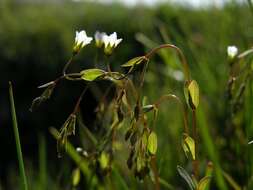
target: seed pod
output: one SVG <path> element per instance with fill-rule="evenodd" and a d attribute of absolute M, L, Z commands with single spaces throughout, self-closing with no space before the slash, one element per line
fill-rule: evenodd
<path fill-rule="evenodd" d="M 198 107 L 199 103 L 199 88 L 198 83 L 194 80 L 191 81 L 187 84 L 185 85 L 184 92 L 186 100 L 191 109 L 195 110 Z"/>

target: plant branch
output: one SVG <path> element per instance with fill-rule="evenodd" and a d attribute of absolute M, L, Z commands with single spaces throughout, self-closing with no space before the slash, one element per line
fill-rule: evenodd
<path fill-rule="evenodd" d="M 160 189 L 159 174 L 157 168 L 156 162 L 156 158 L 154 155 L 151 159 L 151 168 L 152 168 L 155 180 L 155 190 L 160 190 Z"/>
<path fill-rule="evenodd" d="M 89 85 L 87 85 L 84 89 L 79 97 L 79 98 L 76 104 L 74 109 L 73 114 L 76 114 L 78 110 L 82 99 L 85 93 L 89 87 Z"/>
<path fill-rule="evenodd" d="M 198 158 L 198 136 L 196 122 L 196 110 L 193 109 L 192 112 L 192 122 L 193 136 L 195 144 L 195 160 L 193 160 L 193 166 L 194 174 L 197 180 L 198 178 L 198 171 L 199 167 Z"/>
<path fill-rule="evenodd" d="M 144 56 L 148 59 L 149 59 L 158 51 L 161 49 L 166 48 L 171 48 L 175 50 L 178 54 L 180 58 L 183 68 L 184 76 L 185 74 L 186 81 L 190 81 L 190 77 L 189 66 L 185 57 L 182 51 L 181 50 L 181 49 L 174 45 L 170 44 L 165 44 L 161 45 L 153 49 Z"/>
<path fill-rule="evenodd" d="M 65 65 L 62 72 L 63 76 L 67 75 L 66 74 L 67 69 L 72 62 L 74 57 L 75 57 L 74 53 L 69 60 Z"/>

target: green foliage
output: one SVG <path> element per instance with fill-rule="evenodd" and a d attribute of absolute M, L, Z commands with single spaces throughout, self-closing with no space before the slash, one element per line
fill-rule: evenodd
<path fill-rule="evenodd" d="M 105 73 L 105 71 L 98 69 L 86 69 L 88 70 L 84 70 L 80 72 L 81 74 L 81 78 L 84 80 L 89 81 L 93 81 L 99 78 L 100 77 L 102 77 Z"/>
<path fill-rule="evenodd" d="M 197 116 L 197 125 L 200 137 L 200 145 L 197 149 L 201 167 L 208 160 L 212 160 L 214 172 L 210 189 L 228 189 L 241 187 L 251 189 L 253 184 L 251 179 L 253 162 L 252 145 L 246 145 L 248 141 L 253 139 L 252 123 L 252 82 L 244 74 L 235 81 L 227 84 L 230 63 L 226 58 L 226 47 L 234 43 L 242 52 L 250 47 L 253 39 L 251 30 L 252 26 L 251 14 L 245 5 L 230 4 L 221 9 L 194 10 L 164 6 L 153 9 L 141 7 L 132 9 L 119 6 L 100 6 L 89 4 L 75 4 L 69 3 L 62 6 L 45 4 L 40 6 L 28 4 L 18 5 L 14 4 L 0 12 L 0 44 L 4 45 L 0 53 L 1 57 L 1 63 L 2 76 L 5 80 L 14 67 L 16 62 L 20 74 L 11 77 L 18 81 L 23 81 L 24 77 L 29 76 L 29 81 L 35 81 L 29 72 L 30 68 L 36 69 L 36 85 L 42 81 L 50 81 L 71 52 L 74 36 L 74 30 L 82 28 L 86 29 L 91 33 L 98 29 L 106 31 L 118 31 L 124 38 L 124 47 L 117 49 L 112 59 L 112 68 L 120 68 L 120 63 L 124 63 L 131 57 L 135 57 L 163 42 L 176 44 L 183 50 L 190 65 L 192 77 L 196 80 L 201 91 L 200 103 L 196 112 Z M 159 115 L 155 124 L 155 131 L 159 140 L 159 149 L 156 156 L 160 176 L 176 189 L 181 185 L 175 171 L 175 165 L 186 162 L 184 155 L 179 143 L 183 125 L 181 114 L 173 103 L 159 108 Z M 155 58 L 150 62 L 143 90 L 148 98 L 147 102 L 140 106 L 136 105 L 135 119 L 139 119 L 140 113 L 148 114 L 148 121 L 153 119 L 149 116 L 156 107 L 151 102 L 159 98 L 160 94 L 166 94 L 171 91 L 182 99 L 182 76 L 180 79 L 180 60 L 175 52 L 167 50 L 161 50 Z M 152 176 L 152 173 L 146 171 L 150 157 L 138 154 L 139 144 L 145 144 L 146 136 L 142 135 L 144 126 L 134 121 L 129 124 L 127 120 L 122 120 L 121 124 L 117 125 L 121 134 L 122 130 L 130 141 L 126 147 L 124 143 L 114 143 L 123 150 L 130 150 L 129 155 L 123 151 L 119 152 L 116 160 L 120 157 L 117 167 L 120 176 L 126 182 L 130 189 L 145 189 L 144 185 L 132 178 L 127 168 L 123 167 L 128 157 L 128 162 L 134 170 L 139 159 L 138 168 Z M 99 117 L 109 118 L 108 115 L 112 114 L 120 118 L 120 113 L 129 114 L 126 102 L 132 105 L 136 98 L 133 92 L 132 96 L 124 94 L 123 106 L 119 106 L 116 113 L 112 106 L 103 102 L 99 108 L 107 110 L 106 115 L 96 112 Z M 93 52 L 89 46 L 76 60 L 73 71 L 81 66 L 82 70 L 92 65 Z M 87 124 L 89 129 L 93 132 L 99 127 L 99 131 L 94 138 L 100 141 L 104 135 L 103 130 L 109 130 L 112 124 L 106 118 L 103 125 L 94 126 Z M 95 146 L 86 134 L 85 138 L 73 137 L 79 139 L 84 147 L 91 151 Z M 251 72 L 252 59 L 247 56 L 241 62 L 240 68 Z M 191 108 L 197 107 L 199 97 L 191 101 Z M 92 90 L 94 97 L 98 97 L 99 91 L 96 85 Z M 80 158 L 74 160 L 78 164 L 82 159 L 88 167 L 87 159 L 80 156 Z M 59 102 L 64 102 L 69 93 L 65 92 L 65 96 L 59 97 Z M 101 152 L 90 152 L 97 160 Z M 89 181 L 91 174 L 84 173 L 84 180 Z M 36 102 L 48 99 L 48 92 Z M 238 65 L 234 63 L 232 71 L 237 71 Z M 100 13 L 105 11 L 107 12 L 102 19 Z M 135 18 L 129 22 L 129 15 Z M 226 101 L 231 94 L 232 101 Z M 107 149 L 111 143 L 105 142 Z M 71 181 L 65 180 L 64 184 L 69 184 Z M 52 176 L 49 183 L 56 178 Z M 143 139 L 141 143 L 135 139 Z M 225 170 L 230 176 L 224 175 Z M 137 41 L 133 40 L 135 33 Z M 59 111 L 59 107 L 56 106 L 55 110 Z M 142 46 L 137 42 L 141 42 L 145 46 Z M 241 53 L 242 57 L 248 53 Z M 233 118 L 229 117 L 233 111 Z M 133 61 L 127 64 L 134 65 Z M 132 150 L 127 148 L 133 145 Z M 134 67 L 138 72 L 139 67 Z M 186 167 L 188 172 L 191 167 Z M 117 179 L 114 172 L 113 178 Z M 102 179 L 108 184 L 107 179 Z M 72 154 L 76 150 L 72 148 Z M 28 88 L 25 84 L 23 88 Z M 35 119 L 36 114 L 32 114 Z M 41 121 L 37 117 L 36 121 Z M 106 149 L 107 153 L 111 151 Z M 84 61 L 81 56 L 85 57 Z"/>

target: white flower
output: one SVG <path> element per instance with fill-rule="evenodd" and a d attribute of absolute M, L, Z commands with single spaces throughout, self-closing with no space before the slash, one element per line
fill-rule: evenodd
<path fill-rule="evenodd" d="M 103 41 L 103 37 L 108 34 L 105 33 L 103 32 L 96 31 L 95 36 L 94 34 L 96 45 L 99 49 L 100 48 L 102 47 L 104 42 Z"/>
<path fill-rule="evenodd" d="M 238 48 L 235 46 L 228 46 L 227 51 L 227 55 L 228 53 L 229 58 L 233 59 L 238 53 Z"/>
<path fill-rule="evenodd" d="M 112 54 L 113 49 L 117 47 L 118 45 L 122 40 L 121 38 L 119 39 L 117 39 L 117 33 L 115 32 L 110 35 L 109 36 L 105 34 L 106 35 L 103 35 L 104 50 L 105 54 L 110 55 Z"/>
<path fill-rule="evenodd" d="M 77 147 L 76 150 L 78 152 L 82 152 L 84 150 L 80 147 Z"/>
<path fill-rule="evenodd" d="M 74 53 L 78 53 L 83 47 L 91 42 L 93 38 L 92 37 L 88 37 L 85 31 L 83 30 L 79 32 L 77 30 L 76 33 L 75 42 L 73 50 L 74 50 Z"/>

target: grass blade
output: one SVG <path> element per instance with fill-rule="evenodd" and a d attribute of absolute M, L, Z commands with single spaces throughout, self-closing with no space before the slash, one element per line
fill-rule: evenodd
<path fill-rule="evenodd" d="M 14 133 L 16 145 L 17 154 L 18 158 L 20 174 L 22 181 L 22 189 L 24 190 L 28 190 L 28 187 L 27 180 L 25 172 L 23 159 L 22 154 L 21 146 L 19 136 L 18 126 L 17 121 L 15 107 L 13 95 L 12 85 L 10 81 L 9 83 L 9 92 L 11 108 L 12 121 Z"/>

